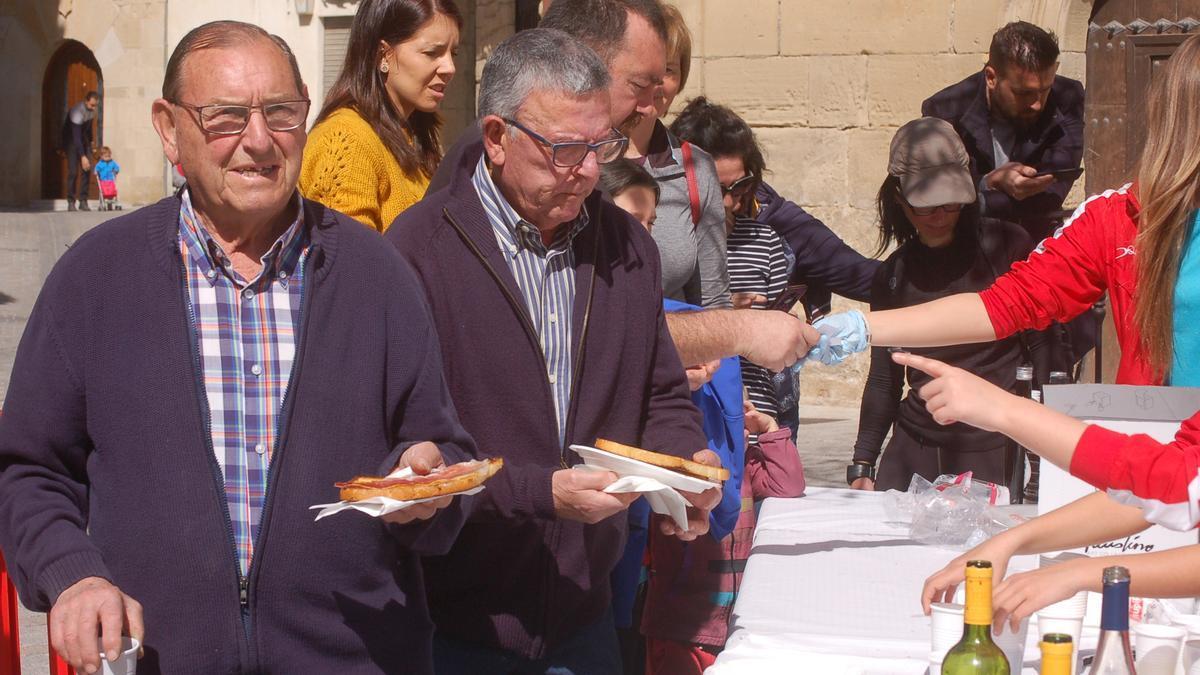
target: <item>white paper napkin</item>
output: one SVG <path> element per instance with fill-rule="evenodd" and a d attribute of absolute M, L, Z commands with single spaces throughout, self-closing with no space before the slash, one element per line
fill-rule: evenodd
<path fill-rule="evenodd" d="M 485 486 L 481 485 L 469 490 L 445 495 L 405 501 L 384 497 L 374 497 L 353 502 L 343 501 L 330 504 L 312 505 L 309 510 L 321 509 L 314 520 L 319 520 L 325 517 L 347 510 L 353 510 L 361 512 L 373 517 L 379 517 L 387 514 L 405 509 L 414 505 L 438 499 L 445 496 L 452 496 L 473 495 L 483 490 Z M 401 478 L 413 475 L 412 469 L 407 467 L 388 474 L 388 478 Z"/>
<path fill-rule="evenodd" d="M 612 494 L 621 493 L 643 493 L 653 512 L 671 517 L 677 526 L 686 532 L 689 528 L 687 517 L 687 508 L 689 504 L 680 492 L 652 478 L 628 475 L 620 478 L 605 488 L 604 492 Z M 606 471 L 606 469 L 580 464 L 572 468 L 582 468 L 599 471 Z"/>

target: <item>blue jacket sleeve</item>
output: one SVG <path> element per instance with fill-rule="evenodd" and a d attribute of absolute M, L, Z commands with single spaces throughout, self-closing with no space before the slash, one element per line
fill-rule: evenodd
<path fill-rule="evenodd" d="M 820 220 L 808 213 L 798 205 L 780 196 L 765 182 L 756 195 L 761 205 L 760 219 L 781 235 L 795 254 L 795 268 L 792 276 L 801 276 L 810 284 L 815 282 L 845 297 L 864 302 L 870 300 L 871 283 L 880 261 L 867 258 L 849 246 Z"/>

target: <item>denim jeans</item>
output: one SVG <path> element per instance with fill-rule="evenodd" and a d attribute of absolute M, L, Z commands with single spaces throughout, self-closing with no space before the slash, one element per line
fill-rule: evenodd
<path fill-rule="evenodd" d="M 434 656 L 435 672 L 440 675 L 619 675 L 623 669 L 611 609 L 597 621 L 585 627 L 541 659 L 531 660 L 501 649 L 463 642 L 434 635 Z"/>

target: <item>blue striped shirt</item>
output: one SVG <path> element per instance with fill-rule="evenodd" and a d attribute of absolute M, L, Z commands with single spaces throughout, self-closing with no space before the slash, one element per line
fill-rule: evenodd
<path fill-rule="evenodd" d="M 539 339 L 557 416 L 560 444 L 565 442 L 566 419 L 569 406 L 572 369 L 571 356 L 573 305 L 575 293 L 575 263 L 572 241 L 589 222 L 585 207 L 574 220 L 558 228 L 551 246 L 545 245 L 536 226 L 521 218 L 503 196 L 493 181 L 484 155 L 476 168 L 472 180 L 495 234 L 498 246 L 522 294 L 529 317 Z"/>
<path fill-rule="evenodd" d="M 277 438 L 280 414 L 295 356 L 303 280 L 303 262 L 309 245 L 307 231 L 303 226 L 299 198 L 292 202 L 298 217 L 262 258 L 262 272 L 249 282 L 238 274 L 205 226 L 197 220 L 187 190 L 183 191 L 180 215 L 180 245 L 189 294 L 191 317 L 197 340 L 204 388 L 209 410 L 209 432 L 216 459 L 222 473 L 236 550 L 243 575 L 249 570 L 264 503 L 269 465 Z"/>

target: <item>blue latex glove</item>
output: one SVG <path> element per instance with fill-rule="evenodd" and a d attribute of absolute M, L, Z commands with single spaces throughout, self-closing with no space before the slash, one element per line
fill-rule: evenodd
<path fill-rule="evenodd" d="M 818 344 L 812 348 L 804 361 L 818 361 L 826 365 L 838 365 L 850 355 L 864 351 L 870 347 L 869 330 L 863 314 L 856 309 L 845 312 L 832 314 L 817 320 L 812 326 L 821 334 Z"/>

